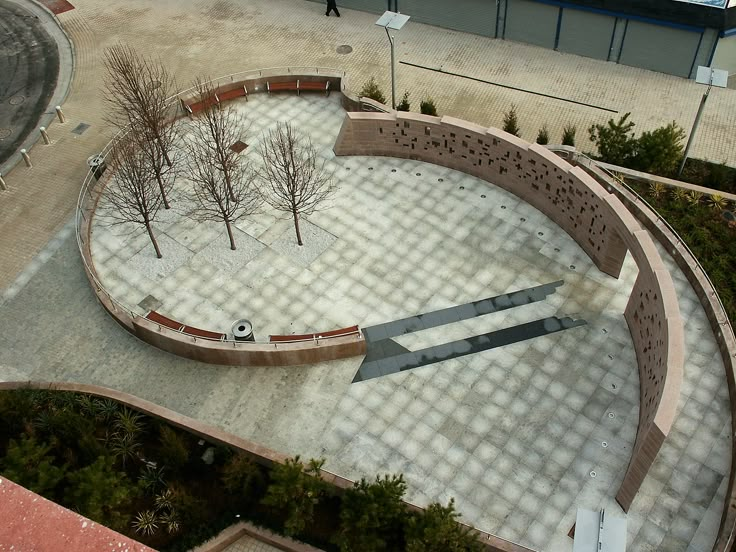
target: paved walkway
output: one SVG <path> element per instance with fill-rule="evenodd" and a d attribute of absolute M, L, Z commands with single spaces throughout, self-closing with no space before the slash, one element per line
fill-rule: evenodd
<path fill-rule="evenodd" d="M 363 314 L 380 322 L 418 313 L 410 297 L 430 286 L 423 305 L 435 309 L 563 279 L 566 284 L 543 303 L 493 314 L 471 327 L 430 328 L 396 342 L 410 350 L 441 338 L 457 339 L 538 318 L 541 313 L 581 316 L 586 326 L 352 385 L 360 360 L 348 360 L 298 368 L 248 368 L 208 366 L 178 358 L 149 347 L 122 331 L 99 307 L 84 276 L 74 240 L 66 228 L 88 155 L 100 149 L 108 132 L 102 128 L 100 49 L 119 37 L 163 56 L 183 83 L 198 72 L 216 75 L 251 67 L 304 64 L 345 67 L 358 87 L 369 74 L 386 75 L 385 37 L 372 25 L 376 17 L 346 10 L 341 19 L 323 17 L 318 3 L 291 1 L 149 3 L 139 0 L 111 5 L 101 0 L 81 0 L 76 9 L 59 17 L 77 45 L 78 69 L 66 109 L 71 121 L 50 127 L 57 144 L 34 150 L 34 169 L 17 168 L 7 177 L 11 190 L 0 205 L 0 289 L 0 378 L 7 380 L 66 380 L 100 384 L 127 391 L 287 453 L 328 457 L 327 468 L 352 478 L 404 471 L 410 486 L 408 498 L 420 504 L 456 496 L 465 520 L 510 539 L 544 549 L 570 551 L 568 532 L 577 506 L 615 508 L 612 498 L 633 441 L 637 416 L 638 384 L 631 339 L 621 314 L 636 270 L 628 261 L 619 282 L 601 275 L 568 236 L 535 211 L 493 186 L 428 165 L 383 158 L 361 174 L 372 185 L 356 188 L 354 202 L 381 202 L 395 209 L 409 205 L 404 230 L 442 232 L 444 220 L 426 214 L 444 200 L 463 205 L 459 190 L 435 198 L 438 177 L 488 198 L 488 205 L 478 203 L 453 222 L 475 221 L 450 238 L 482 254 L 479 258 L 445 250 L 432 260 L 424 237 L 396 243 L 394 257 L 372 258 L 373 280 L 356 291 L 356 300 L 380 294 L 382 304 L 369 303 Z M 729 412 L 723 369 L 702 309 L 683 277 L 673 267 L 688 338 L 685 381 L 673 438 L 668 440 L 629 515 L 630 550 L 706 551 L 717 529 L 730 459 Z M 694 113 L 701 89 L 681 79 L 556 53 L 412 24 L 401 35 L 400 57 L 522 85 L 628 110 L 648 128 Z M 497 126 L 512 101 L 519 105 L 523 134 L 531 138 L 545 119 L 553 133 L 568 121 L 585 128 L 596 114 L 529 96 L 401 66 L 399 88 L 410 87 L 415 100 L 432 94 L 442 112 Z M 715 90 L 708 107 L 723 119 L 704 118 L 703 143 L 711 157 L 731 155 L 734 94 Z M 344 246 L 325 269 L 349 274 L 363 241 Z M 314 224 L 351 237 L 362 231 L 328 213 Z M 416 279 L 391 271 L 406 262 L 402 270 L 425 269 Z M 354 53 L 344 57 L 333 53 L 339 44 L 352 44 Z M 291 268 L 277 266 L 273 277 L 293 278 Z M 81 121 L 92 125 L 82 135 L 70 132 Z M 392 183 L 392 167 L 406 177 Z M 388 192 L 400 188 L 405 198 Z"/>
<path fill-rule="evenodd" d="M 183 88 L 197 75 L 219 76 L 250 68 L 296 65 L 318 65 L 347 69 L 351 82 L 350 89 L 355 93 L 372 74 L 389 91 L 389 52 L 385 33 L 375 26 L 376 15 L 346 9 L 341 18 L 324 18 L 321 4 L 304 0 L 179 0 L 175 2 L 77 0 L 75 9 L 57 16 L 75 44 L 76 66 L 71 92 L 64 105 L 68 123 L 51 125 L 49 132 L 55 145 L 33 147 L 33 170 L 18 166 L 5 177 L 10 187 L 0 203 L 0 287 L 8 286 L 42 247 L 61 228 L 72 212 L 76 191 L 86 171 L 85 159 L 102 148 L 112 132 L 103 124 L 104 104 L 101 92 L 103 75 L 102 51 L 120 40 L 161 56 Z M 703 91 L 700 85 L 676 77 L 542 49 L 533 46 L 489 39 L 410 22 L 398 36 L 398 59 L 505 84 L 603 106 L 623 112 L 631 111 L 639 130 L 648 130 L 675 120 L 689 129 Z M 563 125 L 570 123 L 577 126 L 579 147 L 587 149 L 587 129 L 590 123 L 607 121 L 611 113 L 402 65 L 398 69 L 398 91 L 409 90 L 415 110 L 420 100 L 430 95 L 436 102 L 440 113 L 456 116 L 484 125 L 501 126 L 504 112 L 516 103 L 523 137 L 533 140 L 540 126 L 548 124 L 553 142 L 560 139 Z M 713 89 L 691 154 L 736 164 L 736 90 Z M 335 53 L 339 45 L 351 45 L 354 51 L 346 56 Z M 80 123 L 92 125 L 82 135 L 70 132 Z"/>
<path fill-rule="evenodd" d="M 279 552 L 280 549 L 274 547 L 257 540 L 252 537 L 246 535 L 223 550 L 223 552 Z"/>

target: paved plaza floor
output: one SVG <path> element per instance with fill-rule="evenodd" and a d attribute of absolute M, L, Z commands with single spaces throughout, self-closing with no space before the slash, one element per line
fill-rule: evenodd
<path fill-rule="evenodd" d="M 390 158 L 332 157 L 329 149 L 342 117 L 335 99 L 289 96 L 255 97 L 240 106 L 264 128 L 287 116 L 309 133 L 339 177 L 340 190 L 330 208 L 307 222 L 334 237 L 318 254 L 300 258 L 278 248 L 279 237 L 293 239 L 293 228 L 269 218 L 243 225 L 242 235 L 262 244 L 257 253 L 239 265 L 251 287 L 237 287 L 222 305 L 205 283 L 218 278 L 219 267 L 204 263 L 188 264 L 188 279 L 172 280 L 198 299 L 161 309 L 164 314 L 196 317 L 201 304 L 209 318 L 185 320 L 212 330 L 218 318 L 227 324 L 245 311 L 265 330 L 290 331 L 291 321 L 305 329 L 352 323 L 370 325 L 540 285 L 563 282 L 539 301 L 394 338 L 398 344 L 412 351 L 556 315 L 584 321 L 585 325 L 415 369 L 352 383 L 363 359 L 358 358 L 301 367 L 246 368 L 205 365 L 168 355 L 136 340 L 111 321 L 94 300 L 82 272 L 73 238 L 63 232 L 5 298 L 0 326 L 0 363 L 2 378 L 77 381 L 100 384 L 130 392 L 288 454 L 327 458 L 327 469 L 350 478 L 371 477 L 378 473 L 404 473 L 409 485 L 407 499 L 422 505 L 455 497 L 464 521 L 538 550 L 572 550 L 568 534 L 578 507 L 607 508 L 610 515 L 623 515 L 613 499 L 629 458 L 638 416 L 638 377 L 631 339 L 622 314 L 637 271 L 629 256 L 618 281 L 599 272 L 574 242 L 542 214 L 493 185 L 441 167 Z M 669 260 L 678 288 L 688 343 L 685 384 L 672 439 L 667 441 L 627 518 L 631 550 L 707 550 L 717 531 L 730 461 L 728 401 L 722 366 L 703 311 L 685 279 Z M 145 243 L 132 255 L 119 255 L 99 242 L 126 244 L 123 236 L 105 238 L 108 227 L 95 226 L 96 265 L 112 285 L 126 263 L 151 247 Z M 115 289 L 133 301 L 166 288 L 139 289 L 124 285 Z M 216 246 L 231 254 L 226 241 L 216 228 L 204 248 Z M 200 242 L 172 231 L 171 242 L 187 249 Z M 269 290 L 275 280 L 288 291 L 289 301 L 280 302 Z M 174 279 L 181 266 L 158 280 Z M 241 306 L 228 314 L 228 302 Z M 308 296 L 308 305 L 291 297 Z M 190 260 L 204 249 L 184 254 Z M 207 277 L 193 272 L 204 267 Z"/>
<path fill-rule="evenodd" d="M 629 258 L 618 281 L 601 274 L 568 236 L 538 212 L 490 184 L 438 167 L 405 160 L 325 157 L 341 180 L 333 208 L 309 219 L 308 256 L 295 255 L 290 224 L 264 216 L 238 228 L 243 253 L 253 257 L 213 269 L 206 261 L 221 244 L 220 259 L 230 252 L 216 224 L 196 243 L 180 220 L 162 220 L 163 254 L 183 261 L 164 273 L 146 271 L 145 242 L 128 258 L 140 237 L 108 236 L 96 227 L 96 256 L 110 286 L 134 304 L 154 293 L 172 316 L 193 316 L 192 324 L 226 331 L 233 319 L 255 312 L 258 337 L 359 323 L 370 325 L 562 280 L 563 284 L 541 301 L 396 338 L 397 345 L 412 351 L 557 315 L 586 321 L 582 326 L 407 371 L 353 383 L 362 359 L 283 368 L 218 367 L 181 359 L 140 342 L 116 325 L 97 304 L 85 278 L 69 221 L 88 156 L 99 151 L 110 135 L 103 123 L 101 50 L 120 39 L 161 55 L 184 88 L 195 74 L 219 75 L 250 68 L 285 65 L 320 65 L 347 69 L 353 92 L 372 74 L 388 88 L 388 50 L 374 15 L 345 10 L 341 19 L 323 17 L 319 4 L 298 0 L 110 2 L 80 0 L 58 19 L 75 44 L 76 68 L 70 96 L 64 106 L 69 123 L 51 126 L 52 146 L 33 148 L 34 168 L 17 167 L 5 178 L 10 188 L 0 203 L 0 380 L 84 381 L 129 392 L 288 454 L 326 457 L 328 469 L 352 479 L 401 470 L 409 483 L 408 499 L 421 504 L 454 496 L 464 520 L 532 548 L 569 552 L 573 545 L 567 535 L 578 507 L 607 507 L 610 515 L 622 515 L 613 500 L 635 437 L 639 387 L 631 339 L 622 314 L 637 270 Z M 629 550 L 707 552 L 718 528 L 730 463 L 729 407 L 724 371 L 707 319 L 686 279 L 667 255 L 685 320 L 686 354 L 685 377 L 675 425 L 628 515 Z M 642 131 L 676 120 L 686 128 L 694 116 L 702 90 L 698 85 L 675 77 L 411 23 L 400 35 L 399 59 L 631 112 Z M 398 89 L 409 88 L 415 104 L 429 94 L 442 113 L 497 127 L 512 102 L 519 106 L 523 136 L 530 139 L 545 122 L 555 136 L 566 122 L 576 124 L 583 139 L 589 123 L 605 121 L 611 114 L 401 65 Z M 256 96 L 244 109 L 257 110 L 264 128 L 287 113 L 304 128 L 315 118 L 323 131 L 310 131 L 323 147 L 336 135 L 341 110 L 330 99 Z M 733 163 L 736 92 L 713 89 L 693 154 Z M 354 48 L 347 57 L 334 52 L 344 43 Z M 81 123 L 91 125 L 83 134 L 71 132 Z M 203 275 L 192 268 L 209 266 L 213 273 Z M 246 291 L 248 299 L 226 300 Z"/>

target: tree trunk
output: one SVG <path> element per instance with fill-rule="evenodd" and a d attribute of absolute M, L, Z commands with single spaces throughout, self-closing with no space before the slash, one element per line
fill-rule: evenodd
<path fill-rule="evenodd" d="M 236 246 L 234 240 L 233 231 L 232 233 L 231 224 L 230 222 L 226 217 L 225 222 L 226 226 L 228 235 L 230 242 L 230 246 L 231 250 L 236 250 Z"/>
<path fill-rule="evenodd" d="M 237 201 L 234 193 L 232 189 L 230 174 L 229 169 L 225 169 L 224 172 L 227 190 L 231 201 L 233 202 Z"/>
<path fill-rule="evenodd" d="M 163 145 L 163 142 L 160 137 L 158 139 L 159 147 L 168 166 L 169 167 L 173 166 L 169 156 L 167 151 L 166 150 Z"/>
<path fill-rule="evenodd" d="M 293 216 L 295 225 L 295 229 L 297 238 L 297 242 L 299 246 L 302 246 L 303 244 L 300 231 L 299 222 L 299 216 L 297 211 L 293 209 Z"/>
<path fill-rule="evenodd" d="M 162 258 L 162 254 L 161 253 L 156 239 L 152 231 L 152 229 L 149 222 L 146 222 L 145 224 L 148 234 L 156 252 L 157 258 Z"/>
<path fill-rule="evenodd" d="M 163 201 L 165 209 L 171 209 L 167 199 L 163 182 L 161 178 L 161 172 L 157 168 L 156 173 L 156 177 L 157 181 Z"/>

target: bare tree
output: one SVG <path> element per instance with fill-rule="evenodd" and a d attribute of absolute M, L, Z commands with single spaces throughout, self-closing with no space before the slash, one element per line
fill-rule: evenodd
<path fill-rule="evenodd" d="M 128 134 L 119 140 L 111 152 L 109 158 L 114 177 L 106 188 L 104 197 L 109 201 L 111 208 L 105 213 L 105 217 L 110 220 L 112 225 L 127 223 L 141 224 L 145 227 L 156 252 L 157 258 L 163 258 L 152 229 L 152 224 L 155 220 L 163 201 L 163 197 L 158 189 L 154 177 L 154 171 L 150 165 L 148 156 Z"/>
<path fill-rule="evenodd" d="M 232 225 L 243 217 L 257 212 L 263 201 L 254 189 L 254 173 L 247 162 L 232 162 L 225 173 L 212 161 L 212 150 L 209 144 L 194 136 L 187 141 L 187 148 L 189 155 L 190 177 L 193 183 L 192 199 L 196 205 L 190 215 L 199 221 L 221 221 L 225 223 L 232 250 L 236 250 Z"/>
<path fill-rule="evenodd" d="M 174 88 L 174 81 L 163 64 L 141 56 L 128 45 L 118 44 L 105 50 L 104 62 L 107 72 L 105 79 L 105 98 L 110 108 L 107 121 L 122 130 L 131 129 L 140 148 L 146 152 L 162 195 L 164 207 L 169 208 L 163 180 L 169 176 L 163 166 L 165 162 L 170 169 L 173 165 L 172 150 L 177 137 L 172 122 L 171 109 L 167 102 Z"/>
<path fill-rule="evenodd" d="M 265 184 L 259 190 L 264 200 L 276 210 L 290 213 L 293 217 L 298 245 L 303 246 L 300 230 L 299 221 L 301 216 L 309 215 L 321 208 L 324 202 L 335 190 L 332 174 L 327 173 L 324 168 L 324 162 L 319 163 L 316 150 L 308 137 L 299 136 L 288 122 L 278 123 L 277 127 L 266 134 L 260 148 L 262 163 L 257 170 L 257 174 Z"/>
<path fill-rule="evenodd" d="M 215 168 L 222 173 L 224 179 L 232 200 L 236 199 L 232 186 L 232 174 L 239 170 L 240 154 L 233 146 L 240 140 L 247 130 L 248 126 L 244 118 L 238 115 L 236 111 L 229 105 L 223 108 L 217 98 L 215 90 L 210 83 L 205 81 L 201 78 L 197 78 L 194 83 L 194 87 L 197 91 L 201 102 L 205 107 L 194 120 L 192 126 L 192 139 L 195 140 L 201 154 L 207 154 Z"/>

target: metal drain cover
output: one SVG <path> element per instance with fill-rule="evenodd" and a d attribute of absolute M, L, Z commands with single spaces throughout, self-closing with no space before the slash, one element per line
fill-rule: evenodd
<path fill-rule="evenodd" d="M 22 104 L 25 100 L 26 98 L 21 95 L 17 95 L 12 97 L 9 100 L 9 104 L 12 105 L 18 105 Z"/>
<path fill-rule="evenodd" d="M 336 53 L 343 55 L 350 54 L 353 50 L 353 48 L 349 45 L 341 45 L 336 48 Z"/>
<path fill-rule="evenodd" d="M 2 140 L 9 137 L 12 133 L 12 129 L 8 128 L 0 128 L 0 140 Z"/>

